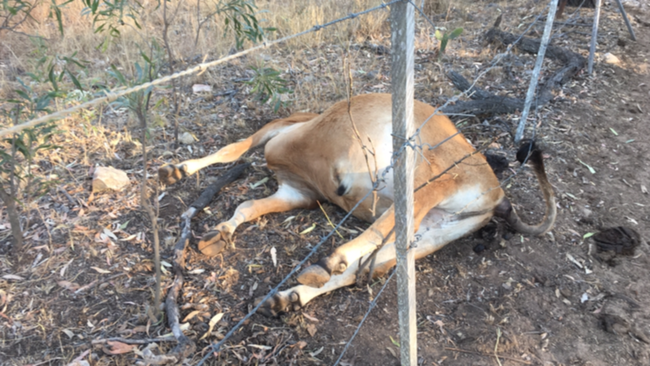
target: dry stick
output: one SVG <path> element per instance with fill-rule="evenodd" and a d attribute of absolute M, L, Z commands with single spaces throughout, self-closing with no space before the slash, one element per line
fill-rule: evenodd
<path fill-rule="evenodd" d="M 13 236 L 14 249 L 20 251 L 22 250 L 23 246 L 23 234 L 20 223 L 20 216 L 17 209 L 16 201 L 13 195 L 5 191 L 3 186 L 0 184 L 0 199 L 3 201 L 7 208 L 7 213 L 11 227 L 11 231 Z M 12 180 L 12 177 L 8 178 Z"/>
<path fill-rule="evenodd" d="M 173 65 L 174 61 L 170 44 L 169 45 L 168 34 L 169 26 L 175 17 L 179 8 L 183 1 L 179 1 L 175 12 L 171 19 L 168 19 L 167 14 L 167 1 L 163 1 L 163 40 L 168 57 L 169 69 L 171 74 L 174 74 L 174 67 Z M 172 99 L 173 105 L 174 127 L 174 148 L 178 147 L 179 124 L 178 119 L 179 108 L 176 79 L 172 79 Z"/>
<path fill-rule="evenodd" d="M 91 343 L 94 344 L 104 344 L 110 342 L 119 342 L 127 344 L 145 344 L 161 342 L 171 342 L 177 340 L 172 336 L 168 336 L 164 337 L 145 339 L 134 339 L 118 337 L 109 338 L 92 340 Z"/>
<path fill-rule="evenodd" d="M 200 197 L 191 204 L 189 209 L 181 216 L 181 224 L 182 228 L 181 235 L 174 248 L 173 270 L 175 277 L 166 297 L 165 306 L 168 319 L 168 324 L 179 344 L 171 351 L 171 356 L 174 356 L 179 362 L 195 351 L 196 347 L 193 341 L 184 335 L 180 327 L 180 316 L 177 301 L 179 293 L 184 281 L 183 270 L 184 272 L 185 251 L 191 235 L 191 220 L 196 214 L 209 204 L 212 199 L 222 188 L 236 180 L 250 164 L 242 164 L 232 168 L 218 178 L 217 181 L 204 190 Z"/>
<path fill-rule="evenodd" d="M 160 254 L 160 244 L 157 221 L 158 215 L 158 204 L 156 199 L 157 195 L 154 197 L 156 208 L 155 210 L 147 195 L 147 167 L 148 161 L 146 145 L 147 129 L 148 129 L 146 115 L 152 92 L 148 92 L 144 103 L 137 106 L 136 114 L 141 124 L 142 133 L 141 136 L 142 152 L 143 174 L 141 182 L 141 205 L 143 209 L 147 214 L 151 222 L 151 229 L 153 237 L 155 276 L 153 315 L 157 323 L 160 312 L 161 286 L 162 280 Z M 151 74 L 151 65 L 148 70 L 150 80 L 153 78 Z"/>
<path fill-rule="evenodd" d="M 105 283 L 121 276 L 126 275 L 126 273 L 120 273 L 115 275 L 114 275 L 104 279 L 99 280 L 95 280 L 86 285 L 83 286 L 77 289 L 74 293 L 75 295 L 80 293 L 91 288 L 100 283 Z"/>
<path fill-rule="evenodd" d="M 515 143 L 519 144 L 523 137 L 526 122 L 537 86 L 542 65 L 546 51 L 549 42 L 558 2 L 558 0 L 552 0 L 551 3 L 540 47 L 538 51 L 538 55 L 527 94 L 525 104 L 521 116 L 515 137 Z"/>
<path fill-rule="evenodd" d="M 628 17 L 624 8 L 622 4 L 621 0 L 616 0 L 617 4 L 631 36 L 631 39 L 635 41 L 637 40 L 635 34 Z"/>
<path fill-rule="evenodd" d="M 495 345 L 494 351 L 494 355 L 499 366 L 502 366 L 498 356 L 498 347 L 501 336 L 501 332 L 500 328 L 497 327 L 497 339 Z"/>
<path fill-rule="evenodd" d="M 451 351 L 471 354 L 478 355 L 490 358 L 496 356 L 493 354 L 488 354 L 480 352 L 461 349 L 457 348 L 445 347 L 445 350 L 447 350 Z M 500 355 L 497 356 L 497 357 L 508 360 L 528 365 L 531 365 L 532 363 L 528 361 L 522 360 L 516 358 Z"/>
<path fill-rule="evenodd" d="M 593 70 L 593 65 L 596 48 L 599 20 L 600 12 L 601 0 L 596 0 L 596 5 L 594 18 L 592 30 L 592 35 L 590 47 L 590 51 L 588 61 L 588 74 L 591 75 Z"/>

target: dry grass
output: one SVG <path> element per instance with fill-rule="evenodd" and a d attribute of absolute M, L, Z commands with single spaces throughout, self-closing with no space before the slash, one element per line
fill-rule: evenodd
<path fill-rule="evenodd" d="M 35 20 L 25 24 L 20 30 L 25 33 L 44 37 L 43 48 L 39 50 L 35 42 L 20 34 L 4 33 L 0 53 L 0 97 L 5 97 L 17 86 L 15 77 L 23 77 L 24 72 L 34 72 L 36 56 L 49 55 L 69 56 L 75 53 L 79 59 L 89 61 L 88 69 L 78 75 L 81 81 L 106 82 L 106 70 L 112 64 L 132 73 L 135 61 L 141 60 L 140 55 L 141 47 L 153 38 L 162 45 L 163 11 L 156 1 L 145 1 L 137 11 L 140 30 L 127 17 L 125 26 L 120 27 L 121 37 L 110 39 L 110 46 L 103 52 L 97 49 L 107 35 L 93 33 L 92 18 L 83 15 L 83 2 L 76 1 L 67 5 L 63 11 L 65 30 L 64 37 L 60 34 L 55 20 L 49 17 L 49 3 L 43 3 L 34 13 Z M 201 17 L 197 19 L 197 3 L 190 1 L 181 4 L 169 30 L 169 38 L 174 58 L 186 61 L 193 64 L 205 57 L 212 60 L 233 51 L 235 41 L 232 34 L 225 34 L 223 18 L 214 17 L 205 22 L 195 45 L 196 32 L 199 22 L 212 12 L 209 3 L 201 3 L 200 11 Z M 277 0 L 257 3 L 259 10 L 258 19 L 264 19 L 264 26 L 276 27 L 278 31 L 268 35 L 271 39 L 296 33 L 337 18 L 381 4 L 381 0 L 335 0 L 320 2 Z M 368 40 L 379 43 L 386 43 L 388 11 L 378 11 L 341 23 L 324 31 L 313 33 L 288 42 L 284 47 L 291 50 L 309 50 L 323 43 L 347 45 Z M 425 0 L 424 5 L 425 12 L 430 16 L 451 10 L 446 0 Z M 176 4 L 170 4 L 169 14 L 173 14 Z"/>
<path fill-rule="evenodd" d="M 120 28 L 121 37 L 111 39 L 111 44 L 104 53 L 96 48 L 107 35 L 93 33 L 92 18 L 82 15 L 83 7 L 81 2 L 74 2 L 66 6 L 63 12 L 65 28 L 64 37 L 59 33 L 55 19 L 48 18 L 49 4 L 43 4 L 34 13 L 36 21 L 27 24 L 20 30 L 26 33 L 43 37 L 47 50 L 42 50 L 43 54 L 67 56 L 77 52 L 77 58 L 91 62 L 86 74 L 82 78 L 103 78 L 107 67 L 112 63 L 125 70 L 132 70 L 134 63 L 140 59 L 141 47 L 153 38 L 162 45 L 163 12 L 154 1 L 146 1 L 138 11 L 140 30 L 130 22 Z M 230 52 L 236 46 L 233 34 L 225 34 L 223 18 L 214 17 L 203 25 L 198 42 L 194 43 L 199 22 L 196 2 L 183 2 L 169 30 L 169 38 L 174 57 L 195 63 L 203 57 L 217 58 Z M 264 26 L 276 27 L 278 31 L 268 35 L 272 38 L 293 34 L 347 14 L 380 4 L 379 0 L 359 0 L 351 1 L 337 0 L 318 4 L 301 1 L 273 1 L 260 3 L 258 18 L 264 20 Z M 325 41 L 356 42 L 369 38 L 380 37 L 388 12 L 381 11 L 339 25 L 325 32 L 318 32 L 291 42 L 286 46 L 297 49 L 311 48 Z M 2 65 L 0 72 L 4 93 L 14 85 L 16 76 L 33 71 L 35 53 L 39 52 L 37 45 L 23 35 L 8 33 L 2 43 L 0 54 Z M 208 2 L 201 5 L 201 20 L 211 12 Z M 175 4 L 170 4 L 169 14 L 175 11 Z"/>

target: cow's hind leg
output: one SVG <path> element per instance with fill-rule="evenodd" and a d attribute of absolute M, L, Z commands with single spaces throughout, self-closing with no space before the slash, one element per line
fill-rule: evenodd
<path fill-rule="evenodd" d="M 198 245 L 199 250 L 204 254 L 210 256 L 218 255 L 231 240 L 232 235 L 238 226 L 245 222 L 248 222 L 268 213 L 288 211 L 292 209 L 303 208 L 311 208 L 316 205 L 316 201 L 311 193 L 302 191 L 285 184 L 281 184 L 277 192 L 270 196 L 262 199 L 246 201 L 239 205 L 230 220 L 221 223 L 216 226 L 214 230 L 203 236 Z"/>
<path fill-rule="evenodd" d="M 227 145 L 215 153 L 199 159 L 188 160 L 178 164 L 167 164 L 159 168 L 159 180 L 163 183 L 169 185 L 173 184 L 185 177 L 191 175 L 200 170 L 208 166 L 219 163 L 229 163 L 237 160 L 245 153 L 251 149 L 264 144 L 287 128 L 296 123 L 300 123 L 308 121 L 317 116 L 317 114 L 309 113 L 295 113 L 288 117 L 283 119 L 274 120 L 263 127 L 245 140 Z"/>

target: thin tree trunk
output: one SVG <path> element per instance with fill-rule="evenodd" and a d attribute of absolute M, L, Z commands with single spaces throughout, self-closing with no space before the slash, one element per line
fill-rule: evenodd
<path fill-rule="evenodd" d="M 18 250 L 22 250 L 23 246 L 23 235 L 22 230 L 20 224 L 20 217 L 16 205 L 15 199 L 0 186 L 0 198 L 5 204 L 7 208 L 7 212 L 9 219 L 10 224 L 13 237 L 14 249 Z"/>

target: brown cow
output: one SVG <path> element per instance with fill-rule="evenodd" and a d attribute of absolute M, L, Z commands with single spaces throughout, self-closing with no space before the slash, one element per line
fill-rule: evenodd
<path fill-rule="evenodd" d="M 282 212 L 298 208 L 315 208 L 318 200 L 328 200 L 348 211 L 372 189 L 373 175 L 382 176 L 391 163 L 392 145 L 391 95 L 386 94 L 370 94 L 353 97 L 348 101 L 338 102 L 321 114 L 297 113 L 283 119 L 274 120 L 245 140 L 226 146 L 213 155 L 159 168 L 159 176 L 162 183 L 170 184 L 211 164 L 233 162 L 250 149 L 265 144 L 265 156 L 269 168 L 275 172 L 279 185 L 277 193 L 263 199 L 247 201 L 238 206 L 231 219 L 219 224 L 199 242 L 199 249 L 209 255 L 214 255 L 223 248 L 239 225 L 271 212 Z M 415 229 L 419 239 L 414 248 L 416 259 L 431 254 L 452 241 L 471 233 L 485 225 L 494 215 L 505 218 L 512 228 L 524 234 L 540 235 L 551 229 L 556 217 L 555 196 L 545 173 L 541 153 L 535 149 L 529 159 L 538 178 L 546 203 L 545 217 L 539 225 L 531 226 L 522 222 L 504 194 L 495 175 L 482 154 L 472 154 L 475 150 L 445 115 L 435 115 L 422 127 L 417 144 L 423 148 L 416 154 L 415 187 L 425 186 L 414 193 L 414 217 Z M 300 285 L 277 293 L 261 309 L 271 316 L 304 305 L 317 296 L 355 282 L 360 261 L 368 257 L 392 233 L 394 218 L 392 171 L 380 186 L 377 196 L 369 195 L 352 214 L 373 224 L 368 229 L 353 240 L 339 247 L 330 255 L 302 271 L 298 278 Z M 376 277 L 386 273 L 395 263 L 395 249 L 390 237 L 387 244 L 376 253 L 375 266 L 371 271 Z M 415 101 L 414 118 L 417 127 L 434 113 L 434 107 Z M 370 152 L 365 152 L 355 131 L 355 126 L 362 141 L 366 141 Z M 521 162 L 526 156 L 527 150 L 518 158 Z M 426 183 L 443 172 L 439 178 Z"/>

